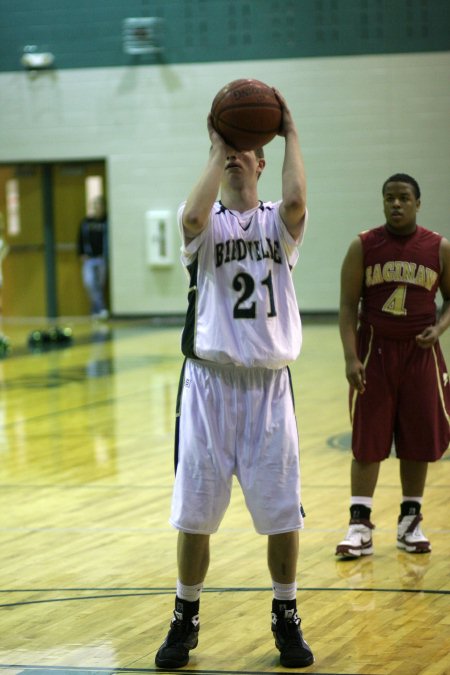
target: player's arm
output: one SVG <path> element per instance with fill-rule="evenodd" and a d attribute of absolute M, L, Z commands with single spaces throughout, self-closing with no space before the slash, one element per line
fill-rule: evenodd
<path fill-rule="evenodd" d="M 417 344 L 424 348 L 428 348 L 435 344 L 444 331 L 450 326 L 450 243 L 447 239 L 443 238 L 440 245 L 440 261 L 441 273 L 439 285 L 443 301 L 440 313 L 436 325 L 428 327 L 418 335 L 416 337 Z"/>
<path fill-rule="evenodd" d="M 364 273 L 362 244 L 359 237 L 352 242 L 344 259 L 341 270 L 341 286 L 339 320 L 339 329 L 344 352 L 346 375 L 349 384 L 361 393 L 365 391 L 365 376 L 364 367 L 357 354 L 357 336 L 358 310 L 363 284 Z"/>
<path fill-rule="evenodd" d="M 207 122 L 211 145 L 207 164 L 197 183 L 191 192 L 187 200 L 183 211 L 182 220 L 185 238 L 188 242 L 199 235 L 206 228 L 212 207 L 217 197 L 224 170 L 226 159 L 226 145 L 222 138 L 214 129 L 212 125 L 211 115 L 209 115 Z"/>
<path fill-rule="evenodd" d="M 282 123 L 279 135 L 285 138 L 285 151 L 282 172 L 282 201 L 280 207 L 280 215 L 290 234 L 296 241 L 300 238 L 304 224 L 304 218 L 306 210 L 306 180 L 304 164 L 299 142 L 298 133 L 290 111 L 284 99 L 277 89 L 273 89 L 282 107 Z"/>

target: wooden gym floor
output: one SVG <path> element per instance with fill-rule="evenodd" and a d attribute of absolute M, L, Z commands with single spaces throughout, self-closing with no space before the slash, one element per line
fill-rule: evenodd
<path fill-rule="evenodd" d="M 40 325 L 3 323 L 1 330 L 11 340 L 12 352 L 1 360 L 0 451 L 0 675 L 154 673 L 154 655 L 167 631 L 174 599 L 176 532 L 167 524 L 173 478 L 172 449 L 176 392 L 182 359 L 179 351 L 180 327 L 154 326 L 148 320 L 94 324 L 88 321 L 73 324 L 74 342 L 70 347 L 32 354 L 25 345 L 28 333 Z M 301 538 L 298 600 L 305 636 L 315 652 L 316 664 L 300 672 L 321 674 L 408 675 L 445 675 L 450 673 L 450 530 L 449 523 L 450 453 L 430 468 L 424 506 L 424 530 L 434 544 L 432 554 L 415 556 L 397 551 L 395 543 L 400 496 L 397 459 L 391 457 L 382 466 L 373 512 L 375 555 L 358 561 L 336 562 L 334 548 L 347 529 L 349 493 L 349 427 L 343 362 L 336 321 L 305 319 L 303 353 L 292 369 L 301 442 L 303 501 L 307 516 Z M 270 631 L 271 589 L 266 564 L 266 540 L 254 532 L 237 483 L 221 530 L 212 539 L 212 559 L 202 600 L 200 641 L 185 672 L 217 675 L 292 672 L 280 667 Z M 441 340 L 450 366 L 450 331 Z"/>

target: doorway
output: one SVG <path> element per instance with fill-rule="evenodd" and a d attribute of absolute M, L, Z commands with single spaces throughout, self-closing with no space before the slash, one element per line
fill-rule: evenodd
<path fill-rule="evenodd" d="M 79 225 L 89 210 L 89 204 L 94 196 L 103 195 L 107 201 L 105 161 L 99 161 L 14 164 L 0 165 L 0 232 L 2 263 L 1 310 L 4 317 L 46 317 L 51 318 L 89 315 L 90 311 L 89 301 L 82 283 L 81 270 L 77 247 Z"/>

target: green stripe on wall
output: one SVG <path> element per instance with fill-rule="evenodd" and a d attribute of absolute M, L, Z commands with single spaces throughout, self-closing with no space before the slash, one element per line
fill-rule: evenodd
<path fill-rule="evenodd" d="M 172 63 L 184 63 L 373 54 L 442 51 L 450 50 L 450 0 L 151 0 L 0 0 L 0 71 L 23 70 L 20 61 L 25 45 L 35 45 L 38 51 L 51 51 L 55 57 L 55 67 L 60 69 Z M 162 54 L 132 56 L 124 53 L 122 41 L 122 24 L 125 17 L 160 17 L 162 21 Z"/>

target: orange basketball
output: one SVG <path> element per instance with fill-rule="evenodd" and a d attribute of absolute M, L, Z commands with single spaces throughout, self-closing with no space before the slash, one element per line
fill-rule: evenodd
<path fill-rule="evenodd" d="M 229 145 L 241 151 L 254 150 L 267 144 L 276 136 L 280 128 L 282 117 L 282 112 L 280 104 L 272 88 L 259 80 L 251 79 L 238 79 L 227 84 L 219 91 L 213 100 L 211 110 L 213 126 Z"/>

